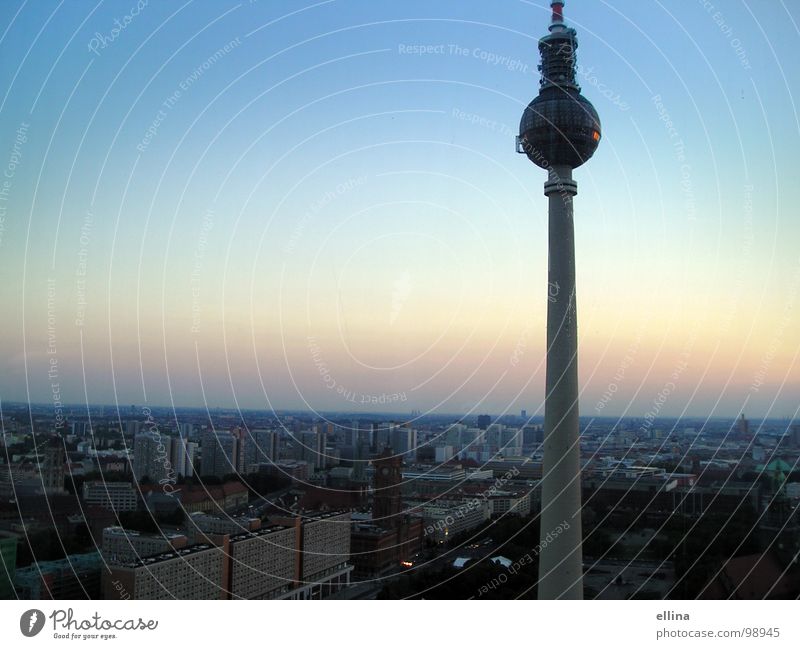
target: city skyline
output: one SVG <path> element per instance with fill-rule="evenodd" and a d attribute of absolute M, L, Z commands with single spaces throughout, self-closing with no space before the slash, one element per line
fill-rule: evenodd
<path fill-rule="evenodd" d="M 537 87 L 536 42 L 550 2 L 492 5 L 470 1 L 443 9 L 415 1 L 398 6 L 325 1 L 302 9 L 289 2 L 173 7 L 148 4 L 126 22 L 119 4 L 96 8 L 43 2 L 37 12 L 17 2 L 0 24 L 5 96 L 0 102 L 3 180 L 0 208 L 0 267 L 6 278 L 0 296 L 7 308 L 5 334 L 0 344 L 0 401 L 51 401 L 55 382 L 63 403 L 104 403 L 345 411 L 528 412 L 543 413 L 545 297 L 533 288 L 546 282 L 546 203 L 525 159 L 513 153 L 518 116 Z M 644 417 L 658 403 L 659 416 L 791 417 L 798 411 L 800 333 L 795 314 L 800 284 L 796 184 L 791 182 L 798 132 L 776 124 L 799 125 L 792 97 L 800 72 L 786 64 L 797 36 L 797 9 L 778 3 L 779 19 L 762 26 L 748 5 L 714 8 L 691 2 L 676 15 L 657 3 L 571 3 L 568 18 L 582 35 L 578 79 L 584 93 L 603 114 L 603 143 L 591 165 L 576 171 L 581 208 L 576 225 L 582 415 Z M 608 38 L 622 24 L 631 37 L 620 44 Z"/>
<path fill-rule="evenodd" d="M 95 416 L 101 408 L 106 419 L 106 409 L 117 412 L 119 420 L 123 422 L 145 416 L 147 412 L 166 411 L 179 421 L 188 414 L 194 416 L 203 412 L 215 415 L 222 413 L 238 413 L 245 419 L 254 415 L 271 416 L 298 415 L 315 417 L 322 421 L 329 421 L 348 416 L 355 420 L 368 422 L 382 420 L 397 422 L 414 423 L 431 418 L 438 421 L 452 419 L 454 423 L 486 416 L 500 422 L 529 422 L 533 425 L 543 424 L 544 413 L 536 414 L 525 410 L 525 416 L 520 412 L 500 412 L 486 411 L 422 413 L 417 411 L 372 410 L 368 411 L 346 410 L 308 410 L 285 408 L 267 409 L 247 408 L 239 409 L 220 406 L 186 406 L 163 404 L 151 404 L 93 403 L 63 403 L 61 416 L 82 421 Z M 791 416 L 753 417 L 744 412 L 728 416 L 685 415 L 681 418 L 649 412 L 642 416 L 624 416 L 609 414 L 594 415 L 588 414 L 580 416 L 581 422 L 603 422 L 615 421 L 619 424 L 641 421 L 650 422 L 668 422 L 676 426 L 685 422 L 717 424 L 724 422 L 730 423 L 730 430 L 734 430 L 738 421 L 743 415 L 750 422 L 761 422 L 765 424 L 784 426 L 787 433 L 795 421 Z M 7 411 L 16 410 L 20 407 L 31 409 L 35 417 L 52 412 L 52 402 L 31 402 L 7 401 L 2 404 Z"/>
<path fill-rule="evenodd" d="M 442 417 L 422 417 L 412 424 L 373 417 L 355 423 L 351 415 L 323 420 L 310 413 L 173 412 L 132 406 L 126 413 L 100 411 L 68 418 L 69 426 L 59 426 L 50 408 L 9 407 L 3 412 L 5 460 L 0 480 L 5 516 L 0 538 L 8 578 L 0 583 L 5 598 L 178 599 L 363 599 L 550 598 L 535 573 L 553 539 L 561 543 L 578 523 L 557 518 L 550 528 L 544 520 L 544 426 L 515 417 L 498 420 L 486 415 L 448 422 Z M 585 595 L 587 599 L 651 599 L 796 597 L 798 581 L 792 559 L 800 548 L 796 509 L 800 426 L 742 420 L 734 421 L 593 421 L 580 438 Z M 742 576 L 739 569 L 759 571 L 757 580 Z M 13 512 L 30 523 L 20 529 Z M 318 564 L 320 549 L 332 563 Z M 195 574 L 201 564 L 208 579 Z"/>

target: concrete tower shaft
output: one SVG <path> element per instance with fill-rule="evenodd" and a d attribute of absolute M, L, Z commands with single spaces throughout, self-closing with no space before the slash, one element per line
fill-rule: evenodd
<path fill-rule="evenodd" d="M 574 245 L 573 198 L 577 193 L 577 185 L 572 179 L 572 169 L 566 165 L 552 168 L 544 189 L 549 204 L 548 285 L 546 390 L 540 526 L 542 549 L 539 558 L 539 599 L 582 599 L 582 543 L 577 341 L 577 318 Z M 553 538 L 556 529 L 561 531 Z"/>
<path fill-rule="evenodd" d="M 600 139 L 600 120 L 592 104 L 581 95 L 575 76 L 576 31 L 563 23 L 563 0 L 553 0 L 549 34 L 540 39 L 541 73 L 539 95 L 524 109 L 516 148 L 538 166 L 547 169 L 549 176 L 544 188 L 549 204 L 547 354 L 541 524 L 538 595 L 540 599 L 583 599 L 582 570 L 581 481 L 578 396 L 577 325 L 573 199 L 577 194 L 577 185 L 572 177 L 572 170 L 585 162 L 594 154 Z"/>

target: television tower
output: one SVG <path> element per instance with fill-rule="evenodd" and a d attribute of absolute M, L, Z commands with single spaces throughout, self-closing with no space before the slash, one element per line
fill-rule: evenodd
<path fill-rule="evenodd" d="M 524 111 L 517 140 L 517 152 L 526 154 L 533 163 L 549 172 L 543 190 L 549 201 L 547 354 L 541 519 L 541 551 L 539 555 L 538 599 L 582 599 L 582 535 L 577 353 L 577 327 L 573 209 L 572 199 L 577 193 L 577 184 L 572 177 L 572 170 L 587 161 L 595 152 L 601 136 L 599 116 L 590 102 L 582 96 L 576 80 L 575 53 L 577 46 L 576 31 L 563 23 L 563 0 L 553 0 L 551 4 L 552 16 L 548 34 L 539 40 L 541 80 L 539 94 Z"/>

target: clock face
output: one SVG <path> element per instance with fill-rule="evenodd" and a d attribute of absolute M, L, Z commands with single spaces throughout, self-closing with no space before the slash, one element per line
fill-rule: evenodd
<path fill-rule="evenodd" d="M 388 467 L 383 467 L 381 471 L 381 474 L 384 476 L 388 476 L 390 472 L 390 471 Z"/>

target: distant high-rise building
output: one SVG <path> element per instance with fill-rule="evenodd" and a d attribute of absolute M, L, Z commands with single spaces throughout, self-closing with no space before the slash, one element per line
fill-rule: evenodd
<path fill-rule="evenodd" d="M 242 475 L 247 473 L 245 466 L 245 451 L 247 446 L 247 433 L 245 428 L 236 426 L 230 432 L 234 439 L 233 460 L 233 468 L 235 473 Z"/>
<path fill-rule="evenodd" d="M 499 438 L 498 451 L 505 456 L 513 456 L 521 454 L 522 450 L 522 431 L 518 429 L 506 427 L 500 433 Z"/>
<path fill-rule="evenodd" d="M 203 436 L 201 448 L 201 476 L 211 476 L 222 477 L 229 474 L 236 473 L 236 466 L 238 454 L 238 440 L 230 433 L 226 431 L 218 431 L 210 430 Z"/>
<path fill-rule="evenodd" d="M 81 421 L 72 421 L 70 424 L 71 430 L 71 434 L 82 438 L 86 436 L 88 428 L 87 422 Z"/>
<path fill-rule="evenodd" d="M 187 451 L 186 446 L 187 442 L 179 436 L 169 437 L 168 440 L 170 445 L 169 454 L 171 466 L 176 475 L 185 475 L 186 471 Z"/>
<path fill-rule="evenodd" d="M 520 413 L 520 417 L 523 419 L 527 419 L 527 411 L 524 409 L 522 409 Z"/>
<path fill-rule="evenodd" d="M 531 425 L 523 427 L 523 444 L 527 446 L 531 446 L 543 443 L 544 434 L 542 427 L 537 425 Z"/>
<path fill-rule="evenodd" d="M 194 427 L 192 423 L 184 422 L 178 424 L 179 433 L 181 437 L 187 440 L 193 439 L 194 435 Z"/>
<path fill-rule="evenodd" d="M 194 473 L 194 458 L 197 446 L 196 442 L 191 442 L 185 437 L 181 435 L 170 438 L 170 460 L 172 469 L 177 476 L 191 477 Z"/>
<path fill-rule="evenodd" d="M 739 434 L 745 437 L 749 436 L 750 431 L 750 427 L 749 422 L 745 417 L 744 413 L 742 413 L 738 421 Z"/>
<path fill-rule="evenodd" d="M 411 456 L 416 452 L 417 442 L 417 431 L 410 427 L 404 426 L 398 426 L 393 429 L 391 435 L 391 447 L 394 452 L 402 456 Z"/>
<path fill-rule="evenodd" d="M 296 436 L 296 459 L 306 462 L 316 470 L 324 469 L 327 465 L 326 455 L 327 439 L 327 435 L 325 432 L 305 431 Z"/>
<path fill-rule="evenodd" d="M 369 438 L 370 434 L 370 430 L 358 429 L 356 435 L 354 451 L 354 458 L 353 475 L 354 479 L 359 480 L 363 479 L 368 461 L 370 446 Z"/>
<path fill-rule="evenodd" d="M 40 471 L 44 489 L 46 493 L 59 493 L 64 491 L 65 469 L 65 455 L 63 446 L 61 441 L 53 441 L 44 448 L 44 459 Z"/>
<path fill-rule="evenodd" d="M 125 432 L 126 436 L 130 437 L 134 437 L 141 431 L 142 422 L 138 420 L 130 419 L 125 421 Z"/>
<path fill-rule="evenodd" d="M 454 423 L 449 425 L 437 441 L 438 442 L 456 447 L 460 446 L 462 432 L 467 429 L 466 425 L 459 423 Z"/>
<path fill-rule="evenodd" d="M 460 453 L 466 450 L 475 450 L 475 447 L 484 444 L 486 440 L 486 430 L 479 428 L 471 428 L 463 427 L 459 429 L 458 439 L 456 443 L 458 452 Z"/>
<path fill-rule="evenodd" d="M 199 443 L 191 441 L 193 442 L 186 442 L 186 452 L 185 477 L 193 477 L 199 470 L 198 455 Z"/>
<path fill-rule="evenodd" d="M 360 423 L 358 419 L 353 419 L 349 426 L 344 426 L 340 427 L 341 439 L 342 444 L 346 446 L 356 446 L 360 430 Z"/>
<path fill-rule="evenodd" d="M 249 473 L 254 465 L 278 461 L 278 435 L 277 431 L 262 429 L 255 429 L 247 432 L 241 441 L 243 448 L 243 463 L 242 472 Z"/>
<path fill-rule="evenodd" d="M 384 449 L 391 446 L 391 435 L 395 426 L 396 425 L 390 422 L 372 423 L 372 438 L 374 451 L 379 454 L 383 452 Z"/>
<path fill-rule="evenodd" d="M 485 444 L 496 447 L 500 446 L 501 442 L 501 435 L 505 428 L 504 424 L 494 423 L 486 428 L 483 438 Z"/>
<path fill-rule="evenodd" d="M 447 462 L 452 459 L 455 455 L 454 447 L 447 445 L 435 447 L 434 456 L 436 463 L 442 463 Z"/>
<path fill-rule="evenodd" d="M 170 458 L 171 448 L 171 441 L 169 437 L 163 437 L 159 434 L 154 432 L 146 432 L 137 434 L 134 440 L 133 474 L 138 483 L 145 477 L 152 482 L 158 482 L 175 477 L 171 470 L 171 462 Z"/>
<path fill-rule="evenodd" d="M 266 430 L 264 431 L 259 431 L 256 438 L 261 449 L 268 459 L 274 462 L 278 461 L 280 458 L 280 438 L 278 430 Z"/>

